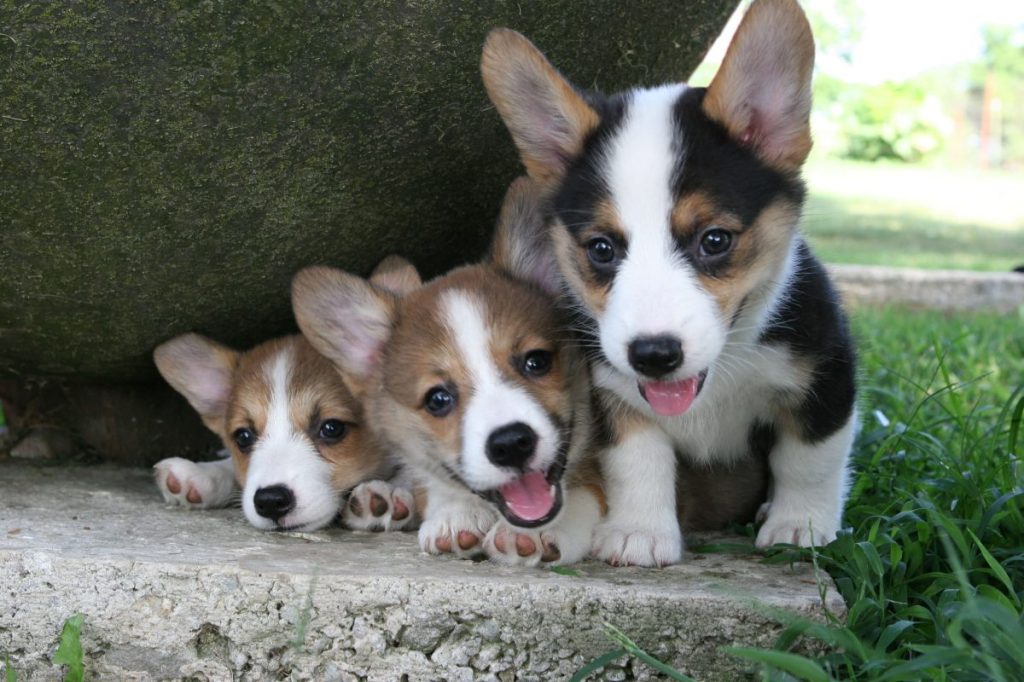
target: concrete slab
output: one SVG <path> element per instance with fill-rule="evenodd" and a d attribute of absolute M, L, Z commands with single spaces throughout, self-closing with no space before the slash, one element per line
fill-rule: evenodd
<path fill-rule="evenodd" d="M 896 305 L 922 309 L 932 309 L 953 312 L 984 310 L 1013 314 L 1024 306 L 1024 274 L 1013 272 L 1007 273 L 946 270 L 931 270 L 877 266 L 845 265 L 829 265 L 828 269 L 842 295 L 844 302 L 852 306 Z"/>
<path fill-rule="evenodd" d="M 238 510 L 191 512 L 163 506 L 146 470 L 105 467 L 38 467 L 0 462 L 0 661 L 8 654 L 20 680 L 59 679 L 60 671 L 49 663 L 64 619 L 79 611 L 86 616 L 82 639 L 89 673 L 97 679 L 536 680 L 564 679 L 588 661 L 613 648 L 603 633 L 603 622 L 614 623 L 651 652 L 701 680 L 735 680 L 744 666 L 719 650 L 726 645 L 770 646 L 779 630 L 767 610 L 777 606 L 815 618 L 822 616 L 817 581 L 809 568 L 761 564 L 754 556 L 692 555 L 683 564 L 663 569 L 614 569 L 598 563 L 584 563 L 576 576 L 420 555 L 412 534 L 370 535 L 337 530 L 313 534 L 266 534 L 248 527 Z M 597 679 L 654 679 L 649 668 L 620 661 Z M 841 612 L 844 606 L 829 584 L 828 608 Z"/>

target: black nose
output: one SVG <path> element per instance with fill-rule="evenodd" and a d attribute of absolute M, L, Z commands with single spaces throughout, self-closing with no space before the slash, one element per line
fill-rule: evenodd
<path fill-rule="evenodd" d="M 258 489 L 255 493 L 253 498 L 255 509 L 260 516 L 276 521 L 295 508 L 295 497 L 291 490 L 282 484 Z"/>
<path fill-rule="evenodd" d="M 521 422 L 517 422 L 500 427 L 492 432 L 488 438 L 486 447 L 488 457 L 495 465 L 522 468 L 535 450 L 538 438 L 534 430 L 529 426 Z"/>
<path fill-rule="evenodd" d="M 670 373 L 682 365 L 683 361 L 683 353 L 681 343 L 678 339 L 669 336 L 641 337 L 629 344 L 628 359 L 633 368 L 647 377 L 658 378 Z"/>

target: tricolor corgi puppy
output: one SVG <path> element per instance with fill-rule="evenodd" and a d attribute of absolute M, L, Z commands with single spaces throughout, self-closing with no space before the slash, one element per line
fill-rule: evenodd
<path fill-rule="evenodd" d="M 493 30 L 483 50 L 482 73 L 489 96 L 507 125 L 530 175 L 544 185 L 550 205 L 544 230 L 519 233 L 523 249 L 545 254 L 592 354 L 593 377 L 609 414 L 613 444 L 602 460 L 609 512 L 595 533 L 594 555 L 612 563 L 652 565 L 679 561 L 683 546 L 676 510 L 677 452 L 696 472 L 707 466 L 724 476 L 757 482 L 758 458 L 766 454 L 773 487 L 755 544 L 824 544 L 836 537 L 847 489 L 847 462 L 855 432 L 854 352 L 837 297 L 823 267 L 811 254 L 797 227 L 806 191 L 799 173 L 811 147 L 809 121 L 814 44 L 806 17 L 795 0 L 757 0 L 750 8 L 709 88 L 672 84 L 607 96 L 575 90 L 528 40 L 511 30 Z M 740 517 L 751 515 L 765 499 L 739 485 L 740 500 L 723 500 Z"/>
<path fill-rule="evenodd" d="M 155 466 L 158 486 L 167 502 L 194 508 L 223 507 L 236 498 L 236 482 L 241 488 L 241 504 L 247 520 L 258 529 L 311 531 L 329 525 L 339 514 L 348 527 L 366 530 L 400 529 L 414 523 L 414 502 L 410 490 L 382 480 L 392 476 L 395 464 L 367 426 L 364 406 L 348 387 L 347 377 L 299 335 L 272 340 L 243 353 L 196 334 L 185 334 L 160 345 L 153 354 L 160 373 L 198 412 L 207 426 L 220 437 L 231 457 L 213 462 L 194 462 L 180 458 L 164 459 Z M 420 285 L 412 266 L 389 258 L 374 275 L 374 282 L 400 291 Z"/>
<path fill-rule="evenodd" d="M 566 326 L 550 295 L 518 277 L 531 276 L 532 257 L 507 238 L 510 224 L 533 218 L 536 199 L 526 179 L 513 185 L 508 194 L 490 262 L 459 268 L 400 298 L 370 282 L 338 270 L 315 266 L 298 273 L 293 284 L 293 304 L 299 326 L 314 345 L 357 380 L 357 396 L 366 401 L 369 419 L 390 449 L 398 453 L 427 494 L 418 538 L 423 551 L 471 556 L 483 552 L 498 562 L 530 565 L 574 563 L 590 551 L 592 531 L 601 514 L 603 499 L 589 443 L 591 423 L 589 380 L 584 359 L 565 342 Z"/>

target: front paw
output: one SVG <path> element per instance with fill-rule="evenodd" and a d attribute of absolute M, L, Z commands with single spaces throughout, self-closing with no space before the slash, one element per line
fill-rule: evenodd
<path fill-rule="evenodd" d="M 500 520 L 491 529 L 484 540 L 483 546 L 484 551 L 491 560 L 504 565 L 523 566 L 552 565 L 564 563 L 573 563 L 573 561 L 564 561 L 556 533 L 516 527 Z"/>
<path fill-rule="evenodd" d="M 759 530 L 755 542 L 756 547 L 765 548 L 777 544 L 790 544 L 802 547 L 820 547 L 828 544 L 835 539 L 839 524 L 818 518 L 811 511 L 786 513 L 771 506 L 767 511 L 767 518 Z"/>
<path fill-rule="evenodd" d="M 482 541 L 496 521 L 496 514 L 485 507 L 453 506 L 433 512 L 421 524 L 418 537 L 421 549 L 425 552 L 432 554 L 452 553 L 462 558 L 470 558 L 481 555 L 483 551 Z"/>
<path fill-rule="evenodd" d="M 614 566 L 663 566 L 676 563 L 682 560 L 683 548 L 682 536 L 678 524 L 661 528 L 627 527 L 609 522 L 600 524 L 595 530 L 592 553 L 595 557 Z"/>
<path fill-rule="evenodd" d="M 205 509 L 221 504 L 217 497 L 217 482 L 211 472 L 195 462 L 182 458 L 175 457 L 162 460 L 154 466 L 156 483 L 166 503 L 191 509 Z"/>
<path fill-rule="evenodd" d="M 369 531 L 395 531 L 413 527 L 415 523 L 415 506 L 412 493 L 405 488 L 394 486 L 387 481 L 376 480 L 361 483 L 353 489 L 342 509 L 342 521 L 349 529 Z"/>

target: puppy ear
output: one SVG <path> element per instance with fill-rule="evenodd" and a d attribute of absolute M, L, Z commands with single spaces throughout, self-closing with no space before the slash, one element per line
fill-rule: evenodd
<path fill-rule="evenodd" d="M 404 296 L 422 286 L 422 280 L 418 272 L 411 262 L 397 255 L 389 255 L 380 262 L 374 269 L 369 279 L 372 284 L 389 291 L 399 296 Z"/>
<path fill-rule="evenodd" d="M 484 44 L 481 66 L 483 81 L 489 96 L 508 127 L 528 172 L 533 178 L 543 183 L 553 182 L 563 174 L 569 162 L 580 153 L 586 136 L 599 125 L 599 115 L 554 68 L 530 41 L 517 32 L 507 29 L 495 29 L 490 32 Z"/>
<path fill-rule="evenodd" d="M 190 333 L 173 338 L 154 349 L 153 358 L 159 372 L 174 389 L 185 397 L 211 430 L 219 433 L 222 429 L 232 388 L 234 373 L 238 363 L 240 353 L 198 334 Z"/>
<path fill-rule="evenodd" d="M 815 50 L 811 30 L 806 17 L 796 0 L 756 0 L 746 13 L 727 51 L 721 67 L 708 88 L 703 105 L 706 114 L 726 127 L 735 140 L 751 147 L 766 164 L 788 171 L 797 170 L 807 158 L 812 145 L 809 123 L 811 104 L 811 84 Z"/>
<path fill-rule="evenodd" d="M 549 294 L 556 295 L 560 292 L 561 285 L 554 249 L 548 238 L 548 233 L 544 212 L 544 196 L 539 185 L 528 177 L 520 177 L 512 183 L 506 193 L 490 249 L 490 261 L 516 278 L 536 284 Z"/>
<path fill-rule="evenodd" d="M 395 295 L 374 286 L 364 279 L 333 268 L 317 266 L 304 269 L 295 276 L 292 285 L 292 303 L 298 326 L 314 348 L 360 384 L 364 384 L 379 366 L 383 348 L 391 333 L 396 300 Z"/>

